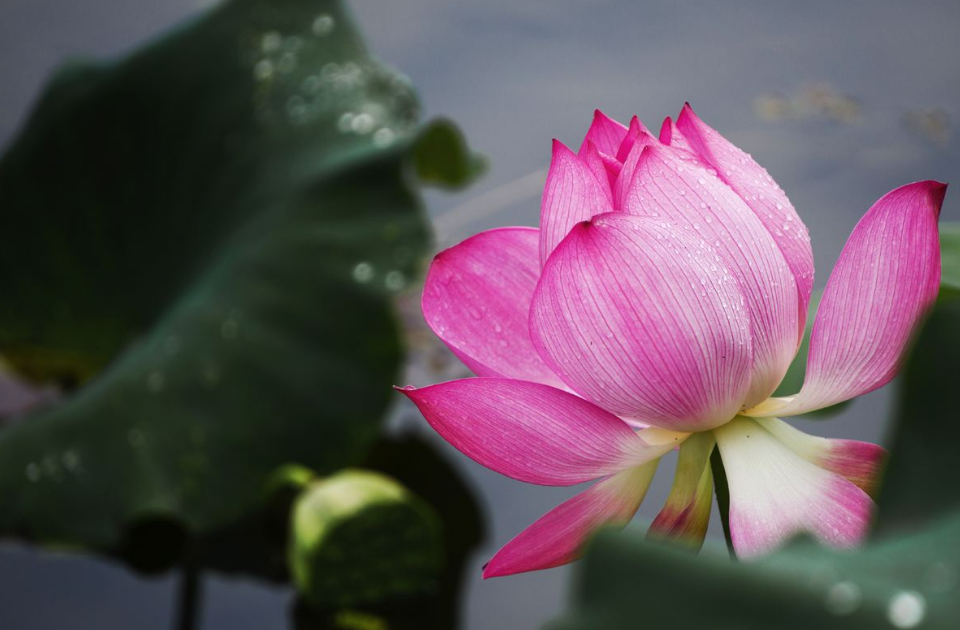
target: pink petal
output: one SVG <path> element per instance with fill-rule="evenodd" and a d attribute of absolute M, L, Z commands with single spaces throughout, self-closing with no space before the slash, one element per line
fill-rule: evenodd
<path fill-rule="evenodd" d="M 754 214 L 734 192 L 707 169 L 679 154 L 672 148 L 657 144 L 645 148 L 637 163 L 631 184 L 620 208 L 622 212 L 639 216 L 652 216 L 694 232 L 714 246 L 719 257 L 715 264 L 723 263 L 737 279 L 751 323 L 753 342 L 753 373 L 746 404 L 752 405 L 762 401 L 774 391 L 788 368 L 797 348 L 797 295 L 792 274 L 776 244 Z M 625 162 L 624 173 L 630 164 Z"/>
<path fill-rule="evenodd" d="M 542 266 L 555 247 L 567 234 L 574 225 L 595 215 L 611 211 L 609 188 L 606 178 L 601 182 L 583 160 L 556 139 L 553 145 L 553 155 L 544 190 L 541 206 L 540 231 L 540 261 Z"/>
<path fill-rule="evenodd" d="M 764 169 L 754 161 L 750 155 L 743 152 L 706 124 L 695 113 L 687 103 L 678 117 L 676 125 L 683 134 L 689 146 L 704 163 L 716 169 L 720 178 L 727 184 L 746 202 L 773 237 L 783 254 L 796 281 L 798 294 L 798 339 L 802 336 L 814 278 L 814 260 L 808 232 L 786 195 Z"/>
<path fill-rule="evenodd" d="M 534 484 L 564 486 L 596 479 L 657 458 L 681 442 L 686 436 L 651 428 L 637 434 L 623 421 L 575 395 L 541 384 L 515 380 L 490 378 L 470 378 L 419 388 L 406 388 L 398 390 L 414 402 L 430 425 L 453 446 L 482 465 L 509 477 Z"/>
<path fill-rule="evenodd" d="M 557 385 L 561 382 L 542 361 L 532 347 L 527 324 L 529 304 L 540 273 L 537 253 L 539 234 L 535 228 L 509 227 L 482 232 L 438 254 L 434 259 L 427 274 L 422 301 L 422 309 L 427 324 L 462 361 L 477 375 L 516 378 Z"/>
<path fill-rule="evenodd" d="M 660 143 L 696 155 L 696 152 L 680 131 L 671 117 L 666 117 L 662 124 L 659 136 Z"/>
<path fill-rule="evenodd" d="M 576 560 L 581 554 L 585 543 L 601 526 L 621 528 L 631 520 L 647 492 L 658 462 L 654 461 L 645 465 L 621 472 L 598 483 L 550 511 L 500 549 L 484 568 L 483 577 L 489 578 L 555 567 Z"/>
<path fill-rule="evenodd" d="M 613 413 L 677 431 L 702 431 L 729 420 L 739 409 L 748 384 L 751 360 L 749 320 L 735 282 L 720 262 L 715 262 L 716 253 L 694 233 L 680 232 L 661 221 L 610 212 L 576 226 L 550 257 L 534 295 L 530 316 L 531 334 L 535 347 L 551 368 L 574 390 Z"/>
<path fill-rule="evenodd" d="M 634 178 L 634 174 L 641 156 L 645 147 L 660 144 L 639 122 L 640 127 L 631 126 L 632 139 L 630 141 L 630 150 L 624 157 L 620 171 L 613 185 L 613 197 L 614 209 L 618 211 L 622 210 Z"/>
<path fill-rule="evenodd" d="M 734 549 L 739 557 L 753 557 L 773 550 L 797 534 L 808 532 L 827 545 L 839 548 L 851 548 L 863 541 L 871 522 L 874 504 L 866 493 L 845 478 L 816 466 L 794 452 L 753 420 L 739 417 L 714 431 L 720 449 L 730 493 L 729 524 Z"/>
<path fill-rule="evenodd" d="M 937 222 L 947 185 L 927 180 L 895 189 L 876 202 L 854 229 L 830 277 L 813 326 L 805 380 L 799 396 L 783 399 L 771 399 L 749 411 L 749 415 L 764 416 L 796 415 L 835 404 L 881 387 L 895 376 L 905 349 L 918 325 L 937 297 L 940 280 L 940 253 Z"/>
<path fill-rule="evenodd" d="M 807 434 L 777 418 L 763 418 L 756 421 L 795 453 L 820 467 L 835 473 L 847 479 L 859 487 L 872 497 L 876 499 L 881 473 L 889 455 L 885 449 L 872 443 L 843 439 L 830 439 Z"/>
<path fill-rule="evenodd" d="M 634 145 L 638 139 L 655 137 L 636 115 L 631 119 L 628 131 L 615 154 L 616 158 L 621 162 L 625 161 L 627 156 L 633 149 Z"/>
<path fill-rule="evenodd" d="M 615 156 L 623 140 L 627 134 L 628 128 L 622 124 L 608 117 L 598 109 L 594 111 L 594 118 L 578 153 L 583 154 L 589 142 L 593 143 L 600 152 L 611 156 Z"/>
<path fill-rule="evenodd" d="M 671 540 L 699 551 L 703 543 L 708 528 L 713 496 L 713 479 L 710 460 L 715 444 L 715 439 L 710 432 L 694 434 L 681 445 L 674 481 L 666 503 L 652 523 L 648 532 L 648 538 Z"/>
<path fill-rule="evenodd" d="M 587 141 L 587 146 L 581 151 L 580 158 L 600 184 L 605 196 L 605 207 L 613 209 L 612 187 L 620 171 L 621 166 L 619 162 L 607 155 L 600 152 L 591 141 Z"/>

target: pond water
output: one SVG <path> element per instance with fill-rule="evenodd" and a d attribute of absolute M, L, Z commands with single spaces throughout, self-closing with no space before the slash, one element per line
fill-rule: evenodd
<path fill-rule="evenodd" d="M 442 243 L 453 243 L 479 230 L 500 225 L 537 223 L 539 194 L 553 136 L 577 146 L 595 107 L 625 121 L 636 112 L 652 127 L 690 101 L 702 117 L 766 166 L 791 198 L 809 228 L 816 256 L 818 287 L 822 287 L 848 233 L 873 201 L 893 187 L 919 179 L 960 180 L 960 155 L 954 125 L 960 110 L 960 4 L 952 0 L 907 3 L 894 1 L 843 4 L 821 1 L 761 3 L 735 2 L 712 3 L 549 0 L 468 2 L 443 0 L 359 1 L 352 3 L 373 50 L 413 78 L 428 114 L 454 117 L 476 148 L 490 156 L 491 172 L 464 194 L 428 193 Z M 201 8 L 196 0 L 87 0 L 2 0 L 0 12 L 0 144 L 9 140 L 52 66 L 69 54 L 113 55 Z M 77 556 L 44 554 L 7 543 L 0 548 L 0 627 L 23 629 L 74 627 L 164 629 L 170 625 L 175 584 L 172 578 L 143 580 L 114 565 Z M 530 487 L 481 469 L 447 447 L 486 504 L 490 536 L 470 568 L 463 611 L 467 630 L 536 628 L 563 606 L 571 574 L 568 568 L 483 582 L 479 568 L 501 544 L 576 490 Z M 285 628 L 289 592 L 248 581 L 209 578 L 202 628 Z M 839 417 L 826 422 L 804 422 L 804 428 L 822 435 L 882 441 L 892 387 L 861 398 Z M 652 519 L 665 497 L 672 474 L 664 465 L 640 513 L 639 521 Z M 941 218 L 960 220 L 960 205 L 951 189 Z M 400 406 L 396 423 L 423 428 L 410 409 Z"/>

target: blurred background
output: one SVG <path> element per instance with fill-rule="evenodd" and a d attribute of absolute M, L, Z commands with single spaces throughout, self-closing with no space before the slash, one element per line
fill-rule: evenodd
<path fill-rule="evenodd" d="M 875 199 L 902 183 L 928 178 L 957 183 L 960 167 L 956 125 L 960 109 L 960 4 L 955 1 L 840 3 L 826 1 L 690 3 L 670 0 L 635 2 L 555 0 L 465 2 L 356 0 L 350 4 L 372 50 L 411 77 L 427 115 L 448 115 L 457 121 L 474 148 L 490 157 L 487 176 L 464 193 L 427 192 L 440 248 L 485 228 L 503 225 L 536 225 L 551 137 L 577 148 L 595 107 L 624 122 L 636 113 L 652 128 L 688 100 L 706 121 L 764 165 L 790 197 L 810 231 L 817 263 L 817 287 L 822 288 L 850 230 Z M 120 54 L 212 4 L 195 0 L 86 0 L 0 0 L 0 147 L 12 139 L 52 68 L 69 56 L 111 57 Z M 42 553 L 10 542 L 0 545 L 0 627 L 28 630 L 53 627 L 166 629 L 171 625 L 175 578 L 143 579 L 112 563 L 88 557 Z M 536 628 L 562 608 L 570 577 L 570 567 L 483 582 L 479 568 L 497 548 L 539 516 L 578 490 L 531 487 L 482 469 L 437 440 L 470 480 L 487 511 L 488 537 L 468 568 L 462 612 L 467 630 Z M 286 628 L 290 589 L 264 586 L 252 580 L 209 577 L 201 628 Z M 802 428 L 822 435 L 883 442 L 891 387 L 861 398 L 830 421 L 801 421 Z M 418 386 L 460 373 L 454 361 L 437 355 L 417 324 L 415 295 L 403 300 L 416 351 L 406 380 Z M 672 478 L 672 460 L 663 466 L 636 520 L 649 521 L 659 510 Z M 398 397 L 390 425 L 428 433 L 421 418 Z M 960 208 L 950 190 L 942 220 L 960 220 Z M 721 535 L 716 517 L 710 529 L 715 543 Z"/>

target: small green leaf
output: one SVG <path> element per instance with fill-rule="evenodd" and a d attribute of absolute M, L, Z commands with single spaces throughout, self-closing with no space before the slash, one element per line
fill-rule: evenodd
<path fill-rule="evenodd" d="M 479 154 L 471 153 L 462 134 L 456 126 L 447 120 L 436 120 L 425 128 L 414 147 L 414 160 L 417 173 L 421 181 L 428 184 L 451 188 L 460 188 L 470 183 L 487 171 L 487 160 Z"/>

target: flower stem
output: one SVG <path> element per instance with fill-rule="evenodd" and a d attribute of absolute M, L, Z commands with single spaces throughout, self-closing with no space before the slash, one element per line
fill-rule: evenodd
<path fill-rule="evenodd" d="M 202 584 L 199 566 L 188 558 L 183 565 L 179 588 L 177 604 L 177 615 L 175 621 L 174 630 L 196 630 L 199 626 L 199 615 L 202 596 Z"/>
<path fill-rule="evenodd" d="M 729 507 L 730 501 L 729 490 L 721 455 L 719 448 L 714 448 L 711 457 L 711 465 L 717 501 L 726 542 L 731 559 L 736 560 L 737 558 L 733 545 L 730 531 L 729 516 Z"/>

